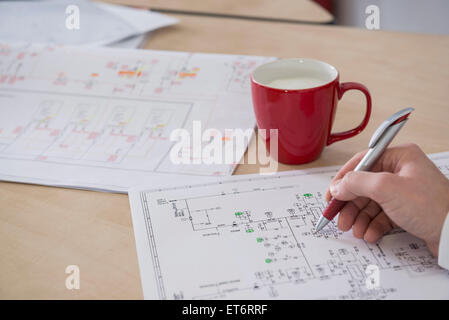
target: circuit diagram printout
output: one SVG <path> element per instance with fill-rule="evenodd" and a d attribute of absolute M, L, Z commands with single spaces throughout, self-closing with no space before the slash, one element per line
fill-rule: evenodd
<path fill-rule="evenodd" d="M 130 201 L 143 290 L 145 299 L 449 299 L 449 272 L 439 267 L 424 242 L 401 230 L 396 230 L 385 236 L 375 245 L 353 237 L 352 232 L 342 233 L 332 221 L 321 233 L 313 234 L 315 224 L 325 207 L 324 192 L 338 168 L 328 167 L 297 171 L 293 171 L 272 175 L 259 175 L 236 176 L 217 182 L 154 190 L 134 190 L 130 192 Z M 449 179 L 449 152 L 430 156 L 436 164 Z"/>
<path fill-rule="evenodd" d="M 253 129 L 255 125 L 250 94 L 250 73 L 257 66 L 274 58 L 262 57 L 139 50 L 0 43 L 0 179 L 4 180 L 116 191 L 126 191 L 129 187 L 149 183 L 158 186 L 191 181 L 193 176 L 200 181 L 216 181 L 216 176 L 231 175 L 247 146 L 235 152 L 235 163 L 201 165 L 193 163 L 174 164 L 170 159 L 170 150 L 176 142 L 170 139 L 171 132 L 180 127 L 192 133 L 194 121 L 201 124 L 202 131 L 213 129 L 222 135 L 223 149 L 230 145 L 225 133 L 237 129 Z"/>

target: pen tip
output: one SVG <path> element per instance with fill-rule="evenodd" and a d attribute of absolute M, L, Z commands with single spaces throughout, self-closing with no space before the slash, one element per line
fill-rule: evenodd
<path fill-rule="evenodd" d="M 321 216 L 316 225 L 315 229 L 314 234 L 318 232 L 324 228 L 330 221 L 328 219 L 323 216 Z"/>

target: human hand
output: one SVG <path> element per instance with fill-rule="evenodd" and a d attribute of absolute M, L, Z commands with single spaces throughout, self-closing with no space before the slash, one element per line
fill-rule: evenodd
<path fill-rule="evenodd" d="M 330 202 L 331 196 L 340 200 L 349 201 L 341 211 L 338 218 L 338 227 L 343 231 L 349 231 L 352 226 L 354 237 L 362 238 L 369 242 L 376 242 L 386 233 L 396 227 L 400 227 L 410 233 L 424 240 L 432 253 L 437 256 L 441 233 L 444 221 L 449 211 L 449 181 L 417 145 L 409 144 L 387 149 L 370 172 L 356 172 L 352 171 L 364 156 L 366 151 L 357 154 L 343 166 L 332 181 L 329 189 L 326 193 L 326 200 Z"/>

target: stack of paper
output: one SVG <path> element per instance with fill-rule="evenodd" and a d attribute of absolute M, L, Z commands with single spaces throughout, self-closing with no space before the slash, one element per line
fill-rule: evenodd
<path fill-rule="evenodd" d="M 250 73 L 259 65 L 273 58 L 262 57 L 137 50 L 0 43 L 0 179 L 68 187 L 125 192 L 131 187 L 144 184 L 159 187 L 181 183 L 210 181 L 221 175 L 230 175 L 245 152 L 248 141 L 234 151 L 232 140 L 225 139 L 227 130 L 252 129 L 255 125 L 250 93 Z M 175 144 L 170 135 L 177 129 L 184 129 L 192 135 L 194 123 L 200 123 L 199 134 L 212 129 L 223 137 L 218 140 L 222 149 L 233 149 L 235 163 L 189 163 L 175 164 L 170 151 Z M 192 160 L 195 156 L 187 146 L 184 150 Z"/>
<path fill-rule="evenodd" d="M 22 41 L 40 43 L 49 43 L 75 45 L 109 45 L 118 47 L 137 48 L 144 41 L 148 32 L 159 28 L 177 23 L 177 19 L 153 12 L 114 5 L 85 1 L 54 1 L 49 0 L 45 1 L 10 1 L 0 2 L 0 41 Z"/>

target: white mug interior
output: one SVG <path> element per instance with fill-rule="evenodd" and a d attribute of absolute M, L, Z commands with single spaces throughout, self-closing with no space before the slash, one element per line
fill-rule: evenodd
<path fill-rule="evenodd" d="M 336 68 L 329 64 L 318 60 L 310 59 L 281 59 L 261 65 L 254 70 L 252 74 L 252 77 L 255 82 L 261 85 L 272 88 L 284 90 L 297 90 L 313 88 L 325 85 L 335 80 L 338 76 L 338 72 Z M 307 81 L 301 88 L 281 87 L 272 85 L 273 81 L 281 79 L 292 79 L 297 78 L 312 79 L 318 80 L 307 84 Z"/>

